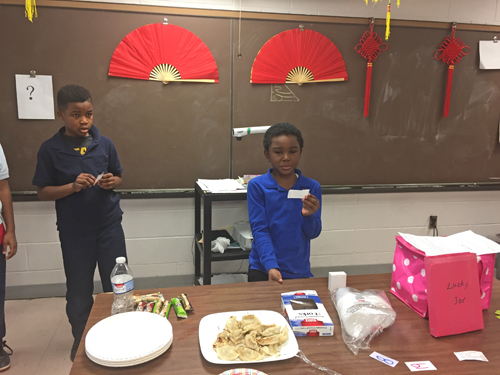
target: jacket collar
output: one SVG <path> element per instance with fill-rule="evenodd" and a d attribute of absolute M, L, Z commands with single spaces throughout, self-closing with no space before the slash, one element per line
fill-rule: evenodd
<path fill-rule="evenodd" d="M 263 185 L 267 188 L 272 188 L 285 191 L 285 190 L 287 190 L 280 186 L 274 178 L 271 173 L 272 172 L 272 168 L 270 168 L 267 173 L 264 177 Z M 295 172 L 298 176 L 297 180 L 293 186 L 294 189 L 299 189 L 306 188 L 309 186 L 304 186 L 305 181 L 306 181 L 305 177 L 303 177 L 301 172 L 299 169 L 295 169 Z"/>

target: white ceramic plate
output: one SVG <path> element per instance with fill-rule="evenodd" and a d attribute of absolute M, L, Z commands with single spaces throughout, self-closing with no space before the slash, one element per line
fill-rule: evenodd
<path fill-rule="evenodd" d="M 153 313 L 137 312 L 129 312 L 111 316 L 100 321 L 89 330 L 85 340 L 85 349 L 88 357 L 93 361 L 104 366 L 117 367 L 131 366 L 149 361 L 160 355 L 169 348 L 173 340 L 172 326 L 166 318 Z"/>
<path fill-rule="evenodd" d="M 297 341 L 285 318 L 280 314 L 274 311 L 260 310 L 252 311 L 239 311 L 219 313 L 208 315 L 201 319 L 199 327 L 199 337 L 200 347 L 202 354 L 207 361 L 217 364 L 233 364 L 256 363 L 276 361 L 288 359 L 294 356 L 299 350 Z M 212 346 L 218 335 L 224 328 L 227 320 L 232 316 L 236 316 L 239 321 L 245 315 L 255 315 L 264 324 L 270 324 L 274 323 L 282 327 L 287 325 L 289 329 L 288 334 L 288 339 L 280 348 L 279 355 L 267 356 L 258 361 L 243 361 L 239 359 L 232 361 L 225 361 L 218 358 L 216 353 Z"/>

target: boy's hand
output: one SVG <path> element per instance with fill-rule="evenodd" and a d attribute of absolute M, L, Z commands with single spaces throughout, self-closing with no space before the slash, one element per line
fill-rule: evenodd
<path fill-rule="evenodd" d="M 101 188 L 106 189 L 114 189 L 117 185 L 117 178 L 111 173 L 107 173 L 102 176 L 102 177 L 97 183 Z"/>
<path fill-rule="evenodd" d="M 86 173 L 81 173 L 77 178 L 73 184 L 72 188 L 74 192 L 78 192 L 86 188 L 94 186 L 95 178 L 93 175 Z"/>
<path fill-rule="evenodd" d="M 282 283 L 282 278 L 281 274 L 279 270 L 275 268 L 271 269 L 270 269 L 268 273 L 268 281 L 275 281 L 279 283 Z"/>
<path fill-rule="evenodd" d="M 319 200 L 313 195 L 312 194 L 308 194 L 307 196 L 302 199 L 303 203 L 302 214 L 303 217 L 306 217 L 312 215 L 316 212 L 317 212 L 320 206 Z"/>
<path fill-rule="evenodd" d="M 13 257 L 17 252 L 17 242 L 15 234 L 10 232 L 6 232 L 4 235 L 3 240 L 3 254 L 5 255 L 5 259 L 7 260 Z M 7 248 L 9 248 L 9 252 L 7 254 Z"/>

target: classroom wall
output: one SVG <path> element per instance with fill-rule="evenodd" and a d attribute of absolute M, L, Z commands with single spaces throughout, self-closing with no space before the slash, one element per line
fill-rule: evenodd
<path fill-rule="evenodd" d="M 388 0 L 380 0 L 376 3 L 372 0 L 368 0 L 368 5 L 365 4 L 365 0 L 187 0 L 183 1 L 167 0 L 88 0 L 96 2 L 135 4 L 207 9 L 273 13 L 317 15 L 324 16 L 359 17 L 372 17 L 385 19 Z M 496 25 L 500 25 L 500 0 L 400 0 L 400 8 L 397 7 L 397 0 L 391 0 L 391 19 L 436 21 Z"/>
<path fill-rule="evenodd" d="M 439 235 L 447 235 L 469 229 L 493 239 L 500 230 L 500 192 L 445 192 L 325 195 L 323 199 L 323 232 L 319 238 L 313 241 L 311 263 L 315 274 L 320 277 L 329 270 L 347 269 L 348 273 L 369 272 L 375 269 L 389 272 L 395 244 L 394 236 L 400 231 L 421 235 L 430 234 L 427 228 L 429 215 L 438 215 Z M 194 215 L 194 198 L 173 199 L 138 199 L 122 200 L 125 231 L 130 264 L 137 279 L 157 279 L 160 286 L 168 287 L 175 283 L 189 283 L 194 281 L 193 249 Z M 14 202 L 19 248 L 18 253 L 7 265 L 7 292 L 10 299 L 64 294 L 65 279 L 55 223 L 54 202 Z M 401 0 L 401 8 L 393 11 L 393 18 L 467 22 L 482 24 L 500 24 L 498 0 L 484 0 L 479 7 L 477 2 L 453 0 L 440 1 L 426 0 Z M 256 1 L 242 0 L 242 10 L 364 17 L 385 17 L 385 2 L 366 7 L 362 0 L 325 1 L 319 0 L 307 0 Z M 246 202 L 218 202 L 214 208 L 214 228 L 222 227 L 247 218 Z M 239 10 L 239 0 L 195 1 L 165 1 L 149 2 L 176 6 Z M 214 272 L 236 272 L 247 270 L 247 261 L 213 263 Z"/>
<path fill-rule="evenodd" d="M 328 271 L 346 270 L 348 274 L 375 272 L 390 272 L 395 242 L 394 236 L 400 231 L 420 235 L 430 235 L 428 220 L 430 215 L 437 215 L 439 235 L 448 235 L 469 229 L 479 234 L 495 239 L 500 230 L 500 207 L 499 192 L 486 191 L 482 192 L 436 192 L 416 193 L 324 195 L 323 200 L 323 233 L 312 244 L 311 263 L 315 276 L 325 276 Z M 176 284 L 188 285 L 194 282 L 193 249 L 194 215 L 194 198 L 176 199 L 152 199 L 122 200 L 123 220 L 130 265 L 137 279 L 157 278 L 155 285 L 166 287 Z M 32 296 L 63 295 L 65 279 L 60 248 L 55 223 L 55 214 L 52 202 L 15 202 L 15 210 L 19 248 L 17 256 L 8 261 L 7 273 L 8 297 L 15 298 Z M 214 202 L 213 221 L 214 228 L 221 228 L 247 218 L 246 201 Z M 213 262 L 213 271 L 222 273 L 245 272 L 248 266 L 247 261 Z M 25 288 L 36 284 L 37 288 Z"/>

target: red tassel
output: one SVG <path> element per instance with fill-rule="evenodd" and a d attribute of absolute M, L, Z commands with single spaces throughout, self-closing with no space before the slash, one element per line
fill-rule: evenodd
<path fill-rule="evenodd" d="M 368 61 L 367 66 L 367 70 L 366 79 L 365 90 L 364 111 L 364 117 L 367 117 L 369 113 L 369 105 L 370 99 L 371 85 L 372 67 L 372 63 Z"/>
<path fill-rule="evenodd" d="M 449 65 L 448 71 L 447 82 L 445 97 L 444 108 L 443 117 L 447 117 L 449 113 L 449 109 L 451 93 L 452 82 L 454 69 L 454 65 Z"/>

